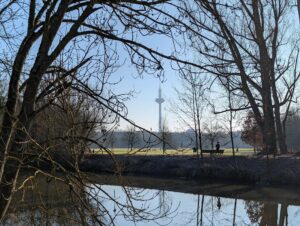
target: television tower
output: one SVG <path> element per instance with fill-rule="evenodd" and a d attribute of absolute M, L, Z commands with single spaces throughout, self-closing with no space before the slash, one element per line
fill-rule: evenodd
<path fill-rule="evenodd" d="M 161 91 L 161 87 L 159 86 L 158 98 L 155 99 L 156 103 L 160 104 L 159 105 L 159 115 L 158 128 L 159 132 L 162 132 L 162 110 L 161 106 L 164 101 L 166 101 L 162 98 Z"/>

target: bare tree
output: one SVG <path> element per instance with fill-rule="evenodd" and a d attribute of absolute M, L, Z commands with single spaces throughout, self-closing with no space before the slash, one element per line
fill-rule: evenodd
<path fill-rule="evenodd" d="M 126 57 L 136 67 L 138 73 L 157 73 L 160 77 L 163 68 L 161 58 L 176 59 L 172 56 L 163 54 L 147 46 L 142 37 L 169 33 L 172 22 L 163 13 L 165 0 L 139 1 L 89 1 L 83 0 L 75 1 L 69 0 L 53 1 L 49 0 L 43 1 L 37 0 L 23 1 L 5 0 L 0 2 L 1 46 L 5 54 L 1 53 L 0 66 L 2 74 L 8 81 L 7 93 L 5 97 L 5 107 L 0 136 L 1 163 L 0 178 L 2 195 L 0 201 L 3 218 L 11 199 L 11 192 L 15 187 L 19 172 L 23 166 L 28 166 L 35 158 L 30 151 L 32 146 L 38 147 L 38 154 L 47 152 L 48 147 L 41 144 L 33 137 L 34 125 L 38 118 L 55 109 L 61 109 L 61 113 L 68 116 L 64 119 L 70 124 L 67 136 L 61 136 L 72 142 L 78 139 L 77 129 L 80 129 L 76 114 L 82 115 L 78 110 L 81 100 L 72 96 L 76 93 L 93 102 L 95 107 L 99 107 L 105 116 L 105 120 L 98 124 L 99 128 L 108 125 L 113 129 L 121 117 L 128 121 L 126 117 L 127 111 L 123 101 L 126 96 L 115 94 L 110 87 L 117 82 L 110 82 L 110 75 L 115 72 Z M 103 143 L 91 139 L 86 134 L 80 139 L 95 143 L 100 147 L 105 148 Z M 61 165 L 49 158 L 56 167 L 67 174 L 67 170 Z M 67 184 L 70 177 L 65 175 L 68 179 L 64 180 Z M 70 96 L 66 98 L 66 89 Z"/>
<path fill-rule="evenodd" d="M 247 115 L 245 120 L 244 121 L 241 136 L 241 138 L 244 142 L 249 144 L 253 146 L 254 147 L 254 151 L 256 151 L 262 147 L 262 136 L 261 131 L 256 122 L 254 118 L 254 116 L 252 112 L 250 110 Z"/>
<path fill-rule="evenodd" d="M 300 121 L 299 109 L 291 109 L 289 113 L 289 117 L 287 121 L 286 122 L 285 128 L 285 132 L 287 139 L 287 144 L 289 151 L 294 152 L 298 152 L 299 150 L 300 145 L 299 138 L 298 133 L 299 135 Z"/>
<path fill-rule="evenodd" d="M 282 122 L 283 115 L 287 113 L 288 106 L 294 97 L 294 90 L 299 79 L 299 73 L 297 68 L 298 50 L 298 37 L 294 37 L 293 26 L 289 23 L 294 14 L 287 0 L 267 1 L 235 1 L 225 4 L 221 1 L 201 1 L 195 0 L 190 2 L 182 1 L 181 11 L 187 20 L 191 21 L 191 26 L 187 28 L 187 34 L 188 44 L 198 53 L 201 60 L 198 64 L 201 69 L 219 77 L 230 77 L 231 86 L 233 90 L 232 94 L 240 97 L 240 106 L 235 109 L 227 109 L 223 111 L 236 111 L 250 109 L 254 112 L 255 118 L 263 134 L 264 152 L 269 153 L 276 153 L 276 136 L 281 153 L 286 153 L 286 147 Z M 223 74 L 224 66 L 227 70 L 227 74 Z"/>
<path fill-rule="evenodd" d="M 130 126 L 128 126 L 127 129 L 124 134 L 124 139 L 128 146 L 128 149 L 132 152 L 134 147 L 139 144 L 140 140 L 139 134 L 135 127 L 132 125 Z"/>
<path fill-rule="evenodd" d="M 160 133 L 162 148 L 163 153 L 165 156 L 167 148 L 172 148 L 172 134 L 169 130 L 167 123 L 167 120 L 165 119 L 164 118 L 163 122 L 161 134 Z"/>
<path fill-rule="evenodd" d="M 224 138 L 224 129 L 222 125 L 218 121 L 214 120 L 209 120 L 209 122 L 208 123 L 204 123 L 204 130 L 203 128 L 205 139 L 209 142 L 211 149 L 214 149 L 215 147 L 215 143 L 221 139 Z"/>
<path fill-rule="evenodd" d="M 91 100 L 85 94 L 79 93 L 70 89 L 65 89 L 62 94 L 57 98 L 55 102 L 35 117 L 30 133 L 32 139 L 36 141 L 36 143 L 30 145 L 28 152 L 32 152 L 32 155 L 43 156 L 43 154 L 40 149 L 41 146 L 48 151 L 44 154 L 54 157 L 56 155 L 55 159 L 65 159 L 71 167 L 75 166 L 76 169 L 79 169 L 79 165 L 85 152 L 89 149 L 89 144 L 96 131 L 103 123 L 109 123 L 109 118 L 105 111 L 108 111 L 98 105 L 92 104 Z M 48 103 L 49 100 L 44 99 L 42 103 Z M 46 161 L 48 157 L 44 155 Z"/>
<path fill-rule="evenodd" d="M 231 146 L 232 152 L 233 157 L 235 157 L 235 147 L 234 142 L 233 123 L 236 112 L 232 109 L 234 109 L 235 102 L 232 95 L 233 89 L 231 86 L 230 78 L 228 77 L 218 77 L 221 85 L 225 91 L 225 93 L 227 101 L 227 106 L 226 108 L 230 110 L 229 113 L 227 112 L 229 115 L 228 119 L 225 120 L 228 121 L 229 125 L 229 129 L 228 129 L 230 137 Z M 214 104 L 212 104 L 214 109 L 214 112 L 216 112 L 219 110 L 216 110 Z M 225 69 L 224 72 L 226 71 Z"/>
<path fill-rule="evenodd" d="M 172 102 L 170 107 L 170 111 L 174 113 L 182 123 L 185 126 L 193 130 L 194 134 L 194 140 L 196 151 L 199 156 L 199 148 L 202 157 L 203 142 L 202 139 L 202 125 L 201 121 L 203 117 L 203 111 L 206 105 L 205 94 L 208 88 L 209 81 L 209 77 L 202 77 L 197 73 L 193 73 L 191 69 L 187 74 L 181 74 L 182 85 L 179 89 L 175 89 L 177 96 L 176 100 Z"/>
<path fill-rule="evenodd" d="M 300 19 L 300 0 L 297 0 L 297 5 L 298 11 L 299 21 Z"/>

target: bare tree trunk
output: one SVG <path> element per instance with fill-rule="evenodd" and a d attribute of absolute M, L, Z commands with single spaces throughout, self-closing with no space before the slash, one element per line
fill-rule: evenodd
<path fill-rule="evenodd" d="M 198 130 L 199 146 L 200 150 L 201 158 L 203 158 L 203 155 L 202 148 L 203 150 L 202 145 L 202 135 L 201 130 L 200 117 L 199 112 L 199 108 L 197 105 L 197 118 Z"/>
<path fill-rule="evenodd" d="M 198 136 L 198 132 L 197 125 L 198 124 L 194 123 L 194 127 L 195 141 L 195 146 L 197 154 L 198 158 L 199 156 L 199 149 Z"/>
<path fill-rule="evenodd" d="M 203 215 L 204 201 L 205 195 L 203 194 L 202 196 L 201 207 L 200 222 L 200 226 L 204 225 L 203 224 Z"/>
<path fill-rule="evenodd" d="M 276 85 L 276 81 L 274 69 L 274 65 L 272 68 L 271 78 L 272 76 L 272 91 L 274 103 L 274 107 L 275 123 L 276 127 L 277 139 L 279 146 L 280 153 L 283 154 L 287 153 L 287 148 L 286 141 L 284 133 L 284 130 L 283 123 L 281 119 L 280 108 L 280 103 L 277 92 Z M 273 59 L 272 61 L 271 60 L 273 66 L 274 64 Z M 275 58 L 274 55 L 273 58 Z M 277 31 L 276 34 L 277 36 Z"/>
<path fill-rule="evenodd" d="M 300 0 L 297 0 L 298 11 L 299 21 L 300 19 Z"/>
<path fill-rule="evenodd" d="M 277 138 L 279 146 L 280 152 L 282 154 L 288 153 L 287 152 L 287 146 L 286 142 L 284 128 L 283 130 L 283 125 L 281 119 L 279 106 L 279 102 L 277 97 L 277 95 L 275 99 L 274 97 L 275 103 L 275 114 L 276 124 Z M 273 97 L 275 95 L 274 93 Z M 273 92 L 275 92 L 274 90 Z"/>
<path fill-rule="evenodd" d="M 276 153 L 276 137 L 274 116 L 272 104 L 272 96 L 271 85 L 272 87 L 270 75 L 272 67 L 272 61 L 269 56 L 268 49 L 264 36 L 264 29 L 262 24 L 260 12 L 260 6 L 258 1 L 252 1 L 253 18 L 257 40 L 258 47 L 259 51 L 259 65 L 261 69 L 261 79 L 262 87 L 261 92 L 263 107 L 263 113 L 264 121 L 262 130 L 264 133 L 264 142 L 265 146 L 264 148 L 267 154 L 272 153 Z"/>
<path fill-rule="evenodd" d="M 166 153 L 166 133 L 164 130 L 162 133 L 162 145 L 163 155 L 167 154 Z"/>
<path fill-rule="evenodd" d="M 199 156 L 199 146 L 198 137 L 199 139 L 198 134 L 199 136 L 198 132 L 199 126 L 197 129 L 197 121 L 196 116 L 197 118 L 196 113 L 197 115 L 196 111 L 198 111 L 197 104 L 196 105 L 197 101 L 195 91 L 195 84 L 192 84 L 192 94 L 193 114 L 194 129 L 195 133 L 195 145 L 197 153 L 198 158 Z"/>
<path fill-rule="evenodd" d="M 13 194 L 12 193 L 13 189 L 15 189 L 16 184 L 18 177 L 18 176 L 20 169 L 20 165 L 17 167 L 9 167 L 8 171 L 4 171 L 5 173 L 3 176 L 2 181 L 5 181 L 5 183 L 2 182 L 0 185 L 0 223 L 3 220 L 7 212 L 9 206 L 11 202 Z M 5 167 L 8 168 L 8 165 L 6 164 L 5 163 Z"/>
<path fill-rule="evenodd" d="M 231 225 L 235 226 L 236 224 L 235 225 L 236 214 L 237 200 L 237 198 L 235 198 L 234 207 L 233 220 L 233 224 Z"/>
<path fill-rule="evenodd" d="M 287 213 L 288 215 L 287 210 L 288 206 L 287 204 L 283 204 L 282 202 L 280 212 L 279 225 L 280 226 L 284 226 L 284 223 L 287 217 Z"/>
<path fill-rule="evenodd" d="M 232 149 L 232 153 L 235 161 L 235 148 L 234 144 L 233 131 L 233 127 L 232 122 L 233 124 L 233 113 L 234 112 L 230 111 L 230 121 L 229 119 L 230 127 L 230 134 Z M 226 85 L 228 93 L 228 99 L 229 105 L 229 109 L 232 109 L 231 96 L 231 90 L 229 82 L 229 80 L 227 80 L 227 84 Z"/>
<path fill-rule="evenodd" d="M 19 96 L 19 82 L 22 70 L 28 53 L 33 43 L 39 36 L 38 34 L 32 35 L 34 34 L 28 34 L 24 39 L 17 54 L 12 68 L 12 72 L 8 89 L 7 99 L 3 118 L 1 134 L 1 152 L 5 151 L 5 146 L 10 146 L 7 143 L 11 134 L 13 131 L 13 127 L 14 117 L 16 117 L 16 109 Z"/>
<path fill-rule="evenodd" d="M 265 103 L 264 108 L 264 119 L 263 128 L 261 128 L 263 132 L 262 134 L 263 138 L 263 144 L 264 144 L 263 148 L 263 152 L 267 154 L 267 155 L 271 154 L 275 154 L 277 149 L 276 146 L 276 135 L 275 130 L 273 113 L 271 105 Z"/>
<path fill-rule="evenodd" d="M 258 225 L 263 226 L 270 226 L 277 225 L 278 215 L 277 210 L 278 212 L 278 204 L 265 203 L 264 205 L 264 209 L 263 214 L 261 218 L 260 224 Z"/>
<path fill-rule="evenodd" d="M 232 148 L 232 152 L 234 159 L 235 157 L 235 148 L 233 134 L 232 118 L 232 112 L 230 112 L 230 135 Z"/>
<path fill-rule="evenodd" d="M 198 193 L 197 202 L 197 215 L 196 226 L 199 226 L 199 218 L 200 204 L 200 196 Z"/>
<path fill-rule="evenodd" d="M 277 134 L 277 138 L 279 146 L 280 152 L 282 154 L 286 154 L 287 152 L 287 146 L 284 132 L 282 128 L 283 128 L 281 123 L 280 116 L 276 116 L 276 124 Z"/>
<path fill-rule="evenodd" d="M 276 154 L 277 150 L 276 140 L 275 123 L 273 110 L 272 103 L 271 91 L 271 87 L 269 79 L 269 76 L 263 74 L 268 74 L 268 71 L 266 67 L 262 72 L 262 89 L 263 111 L 263 128 L 261 128 L 263 132 L 264 150 L 267 154 Z M 261 64 L 265 66 L 267 60 L 263 59 L 260 60 L 264 62 Z"/>

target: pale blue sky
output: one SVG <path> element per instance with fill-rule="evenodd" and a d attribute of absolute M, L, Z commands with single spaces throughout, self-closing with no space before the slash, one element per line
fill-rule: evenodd
<path fill-rule="evenodd" d="M 158 105 L 155 101 L 158 95 L 159 84 L 161 84 L 162 91 L 162 95 L 165 100 L 162 106 L 163 111 L 162 113 L 163 117 L 167 117 L 167 122 L 168 126 L 171 130 L 175 129 L 176 118 L 168 112 L 167 108 L 169 104 L 169 99 L 174 98 L 174 91 L 173 87 L 178 86 L 178 79 L 175 71 L 173 72 L 170 70 L 166 72 L 165 80 L 162 84 L 159 79 L 151 75 L 146 75 L 142 78 L 134 78 L 131 76 L 127 76 L 123 81 L 123 89 L 131 90 L 135 90 L 135 94 L 133 98 L 126 103 L 128 110 L 128 118 L 146 129 L 151 129 L 157 132 L 158 126 Z M 126 125 L 123 121 L 120 125 L 120 129 L 126 129 L 127 123 Z"/>
<path fill-rule="evenodd" d="M 159 79 L 154 75 L 144 74 L 140 77 L 136 70 L 132 65 L 129 59 L 127 58 L 125 63 L 122 67 L 118 69 L 114 75 L 116 79 L 122 76 L 122 81 L 112 89 L 114 89 L 116 93 L 127 93 L 130 91 L 135 91 L 134 97 L 133 97 L 125 103 L 128 109 L 128 119 L 133 121 L 136 124 L 148 130 L 158 131 L 158 105 L 155 101 L 158 95 L 158 91 L 159 85 L 161 85 L 162 91 L 162 95 L 165 100 L 163 104 L 162 113 L 163 118 L 169 131 L 181 131 L 189 128 L 178 122 L 178 118 L 169 110 L 171 100 L 176 100 L 176 93 L 174 88 L 181 89 L 181 81 L 179 77 L 179 72 L 173 69 L 170 62 L 166 60 L 162 61 L 164 72 L 164 79 Z M 144 38 L 142 42 L 150 47 L 166 54 L 171 54 L 173 49 L 171 41 L 163 36 L 156 36 L 149 38 Z M 210 108 L 207 106 L 203 113 L 207 122 L 213 118 L 219 117 L 220 118 L 224 117 L 224 115 L 215 116 Z M 120 126 L 117 129 L 126 130 L 129 124 L 121 120 Z M 193 58 L 195 54 L 189 51 L 189 55 L 184 54 L 180 58 L 187 59 Z M 213 95 L 216 102 L 218 102 L 217 93 L 210 93 Z M 120 55 L 126 56 L 126 53 L 120 52 Z M 226 104 L 226 101 L 221 104 Z"/>
<path fill-rule="evenodd" d="M 119 76 L 123 78 L 120 84 L 119 84 L 114 88 L 117 93 L 127 92 L 133 90 L 135 91 L 135 96 L 125 103 L 128 109 L 128 118 L 133 121 L 138 125 L 143 127 L 146 129 L 156 131 L 158 130 L 158 105 L 155 101 L 158 95 L 158 91 L 159 85 L 161 85 L 162 91 L 162 95 L 165 100 L 162 106 L 163 106 L 162 117 L 167 118 L 166 122 L 169 129 L 173 131 L 179 127 L 175 116 L 170 114 L 167 109 L 169 104 L 169 100 L 173 98 L 175 94 L 174 87 L 178 87 L 180 84 L 177 71 L 171 68 L 170 62 L 163 60 L 162 65 L 164 69 L 164 78 L 160 79 L 155 75 L 144 74 L 140 77 L 128 58 L 125 58 L 126 62 L 115 74 L 114 76 L 118 77 Z M 144 37 L 138 40 L 148 46 L 170 56 L 173 52 L 172 40 L 164 36 L 154 35 L 149 37 Z M 125 129 L 129 125 L 123 121 L 120 124 L 119 129 Z M 120 55 L 127 55 L 124 51 L 124 54 L 119 52 Z"/>

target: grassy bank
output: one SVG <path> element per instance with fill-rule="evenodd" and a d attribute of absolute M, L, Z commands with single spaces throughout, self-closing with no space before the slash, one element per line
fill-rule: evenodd
<path fill-rule="evenodd" d="M 147 149 L 132 149 L 132 150 L 125 148 L 114 148 L 110 150 L 111 153 L 115 155 L 172 155 L 170 156 L 175 155 L 173 156 L 179 155 L 196 156 L 197 154 L 198 153 L 194 153 L 192 149 L 177 149 L 179 150 L 172 149 L 167 149 L 165 153 L 164 153 L 162 149 L 157 148 Z M 238 151 L 235 148 L 235 155 L 240 156 L 250 156 L 255 154 L 253 148 L 239 148 Z M 100 149 L 93 149 L 92 152 L 94 154 L 108 154 L 107 152 Z M 233 156 L 232 149 L 228 148 L 224 150 L 224 154 L 222 155 L 228 156 Z M 205 156 L 210 155 L 208 154 L 204 154 Z"/>

